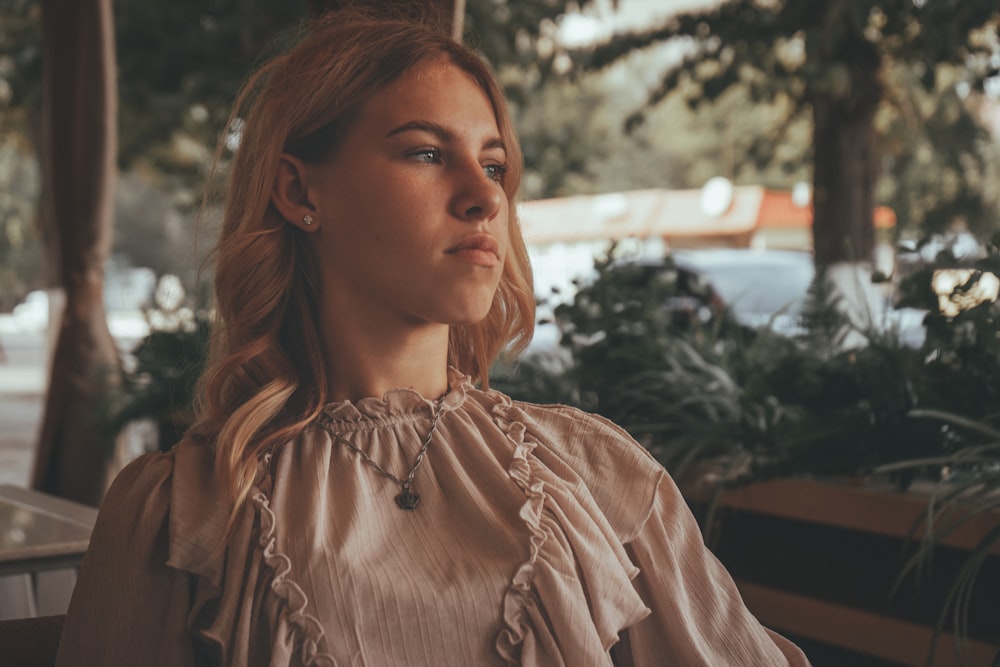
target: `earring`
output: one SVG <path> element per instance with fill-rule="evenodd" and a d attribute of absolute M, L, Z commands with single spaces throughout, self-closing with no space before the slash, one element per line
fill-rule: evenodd
<path fill-rule="evenodd" d="M 308 226 L 313 224 L 314 219 L 311 215 L 307 214 L 302 219 L 304 224 Z"/>

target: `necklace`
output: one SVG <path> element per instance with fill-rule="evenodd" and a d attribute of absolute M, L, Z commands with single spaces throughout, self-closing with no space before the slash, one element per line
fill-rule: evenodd
<path fill-rule="evenodd" d="M 393 481 L 400 486 L 401 492 L 395 496 L 396 503 L 401 510 L 413 510 L 420 504 L 420 495 L 413 491 L 412 487 L 415 476 L 424 458 L 437 427 L 441 414 L 441 405 L 447 393 L 436 401 L 432 413 L 431 425 L 418 451 L 411 469 L 405 478 L 401 479 L 388 471 L 376 462 L 364 451 L 332 430 L 327 422 L 323 422 L 322 426 L 332 437 L 360 457 L 364 463 L 370 466 L 383 476 Z"/>

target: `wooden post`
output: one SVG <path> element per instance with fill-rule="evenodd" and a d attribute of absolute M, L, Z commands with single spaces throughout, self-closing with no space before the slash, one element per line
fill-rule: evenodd
<path fill-rule="evenodd" d="M 59 328 L 50 366 L 50 378 L 32 482 L 34 488 L 96 506 L 104 493 L 107 464 L 113 451 L 109 435 L 103 434 L 99 418 L 107 380 L 117 378 L 121 363 L 107 325 L 103 302 L 104 266 L 111 247 L 114 184 L 117 160 L 117 89 L 111 0 L 44 0 L 42 13 L 44 86 L 41 159 L 43 171 L 42 223 L 46 231 L 48 260 L 65 295 L 64 313 L 57 319 Z"/>

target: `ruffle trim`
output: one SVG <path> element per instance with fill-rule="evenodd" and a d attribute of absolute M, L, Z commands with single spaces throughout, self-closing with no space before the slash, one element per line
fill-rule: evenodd
<path fill-rule="evenodd" d="M 258 541 L 265 565 L 272 570 L 273 576 L 269 585 L 272 592 L 284 603 L 283 607 L 287 622 L 300 639 L 300 659 L 306 667 L 336 667 L 336 661 L 330 654 L 319 652 L 319 645 L 324 635 L 324 630 L 317 618 L 306 611 L 308 599 L 301 587 L 289 575 L 291 568 L 291 560 L 276 549 L 276 517 L 270 506 L 269 498 L 264 491 L 255 487 L 250 496 L 260 516 L 260 535 Z M 264 456 L 265 468 L 270 464 L 270 454 Z"/>
<path fill-rule="evenodd" d="M 547 537 L 540 525 L 544 502 L 544 481 L 533 481 L 528 457 L 535 444 L 524 441 L 524 424 L 517 423 L 509 425 L 507 436 L 515 443 L 514 458 L 507 472 L 528 498 L 519 511 L 519 517 L 530 530 L 529 559 L 518 568 L 504 597 L 502 605 L 504 628 L 496 639 L 496 649 L 505 660 L 515 664 L 518 659 L 519 649 L 531 627 L 526 619 L 526 609 L 536 604 L 532 588 L 535 575 L 535 566 Z"/>
<path fill-rule="evenodd" d="M 338 428 L 345 428 L 339 424 L 371 422 L 398 421 L 417 417 L 422 410 L 434 411 L 437 407 L 437 401 L 423 397 L 419 392 L 408 388 L 399 388 L 388 391 L 381 399 L 374 397 L 366 397 L 355 402 L 348 400 L 327 404 L 323 409 L 324 413 L 329 421 L 338 424 Z M 448 367 L 449 391 L 441 400 L 440 411 L 445 412 L 459 408 L 466 399 L 468 390 L 472 388 L 471 379 L 453 367 Z"/>
<path fill-rule="evenodd" d="M 491 416 L 514 446 L 513 458 L 508 470 L 509 476 L 525 494 L 526 500 L 518 512 L 530 533 L 529 558 L 518 568 L 504 596 L 502 607 L 504 627 L 496 638 L 495 647 L 501 657 L 512 664 L 534 664 L 524 651 L 533 653 L 551 642 L 538 634 L 551 631 L 556 644 L 565 647 L 569 641 L 582 650 L 579 625 L 560 629 L 554 615 L 543 613 L 546 599 L 540 588 L 564 594 L 570 606 L 586 605 L 590 612 L 600 649 L 604 654 L 617 640 L 621 631 L 651 613 L 631 583 L 639 571 L 631 561 L 612 529 L 591 499 L 589 504 L 565 487 L 570 483 L 541 464 L 533 452 L 539 444 L 532 440 L 525 424 L 528 416 L 504 394 L 491 391 L 487 394 L 495 401 L 490 410 Z M 579 538 L 586 533 L 566 525 L 565 507 L 577 506 L 591 520 L 586 536 L 598 543 L 589 545 Z M 559 581 L 543 582 L 540 577 L 556 577 L 554 570 L 579 572 L 581 590 L 570 592 Z M 563 549 L 566 544 L 572 552 L 568 560 Z M 601 592 L 619 591 L 619 595 L 605 595 Z M 559 606 L 558 602 L 549 598 L 552 608 Z M 555 563 L 566 568 L 554 568 L 548 563 Z M 538 627 L 549 622 L 555 627 Z M 609 552 L 615 556 L 613 561 L 607 558 Z"/>

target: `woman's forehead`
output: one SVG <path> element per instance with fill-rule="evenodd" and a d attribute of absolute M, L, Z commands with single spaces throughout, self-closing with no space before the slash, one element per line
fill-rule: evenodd
<path fill-rule="evenodd" d="M 445 59 L 440 59 L 412 67 L 398 79 L 369 98 L 360 108 L 359 121 L 369 125 L 392 126 L 389 131 L 400 125 L 417 120 L 445 123 L 460 129 L 484 131 L 499 135 L 498 123 L 492 101 L 487 92 L 469 72 Z"/>

